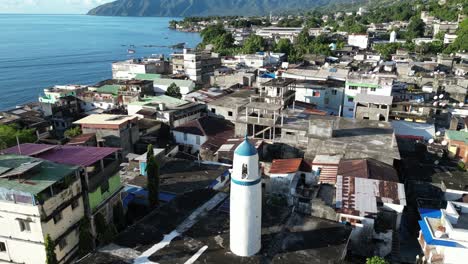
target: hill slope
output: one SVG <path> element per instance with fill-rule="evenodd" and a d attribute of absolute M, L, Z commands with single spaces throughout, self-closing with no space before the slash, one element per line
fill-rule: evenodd
<path fill-rule="evenodd" d="M 89 11 L 88 15 L 117 16 L 175 16 L 179 17 L 186 16 L 217 16 L 240 15 L 246 16 L 265 15 L 269 14 L 270 12 L 281 13 L 288 11 L 303 11 L 311 8 L 323 6 L 332 3 L 340 3 L 349 1 L 347 0 L 253 0 L 118 0 L 97 7 Z"/>

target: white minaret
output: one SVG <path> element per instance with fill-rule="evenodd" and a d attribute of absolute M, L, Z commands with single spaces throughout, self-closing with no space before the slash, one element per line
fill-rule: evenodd
<path fill-rule="evenodd" d="M 231 175 L 230 214 L 230 249 L 234 254 L 245 257 L 252 256 L 259 252 L 261 248 L 261 226 L 262 196 L 261 177 L 259 171 L 259 158 L 255 147 L 250 143 L 246 137 L 243 143 L 238 146 L 234 153 L 233 167 Z"/>
<path fill-rule="evenodd" d="M 390 33 L 390 37 L 389 42 L 391 43 L 395 43 L 396 41 L 397 35 L 395 31 L 393 31 Z"/>

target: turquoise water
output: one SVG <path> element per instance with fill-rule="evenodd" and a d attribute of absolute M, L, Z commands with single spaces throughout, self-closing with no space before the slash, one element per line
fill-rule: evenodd
<path fill-rule="evenodd" d="M 22 103 L 35 101 L 44 88 L 58 84 L 92 84 L 111 77 L 111 65 L 113 61 L 156 54 L 169 54 L 174 51 L 166 46 L 186 42 L 188 47 L 194 47 L 200 42 L 199 34 L 172 31 L 168 29 L 168 23 L 172 18 L 105 17 L 100 17 L 80 15 L 12 15 L 0 14 L 0 109 L 7 109 Z M 135 46 L 136 53 L 131 55 L 126 54 L 130 44 Z M 143 47 L 150 45 L 167 47 Z"/>

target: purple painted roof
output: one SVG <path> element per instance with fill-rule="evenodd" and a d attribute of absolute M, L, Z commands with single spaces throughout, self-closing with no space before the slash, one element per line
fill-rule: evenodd
<path fill-rule="evenodd" d="M 21 147 L 15 146 L 1 151 L 6 154 L 18 154 L 29 156 L 33 156 L 42 159 L 62 164 L 84 166 L 89 166 L 102 159 L 118 151 L 118 148 L 96 147 L 65 145 L 56 145 L 38 144 L 26 143 L 19 146 Z"/>

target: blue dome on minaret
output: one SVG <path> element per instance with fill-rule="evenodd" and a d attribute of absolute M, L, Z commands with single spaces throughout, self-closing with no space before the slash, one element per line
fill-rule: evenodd
<path fill-rule="evenodd" d="M 234 153 L 240 156 L 253 156 L 257 154 L 257 151 L 254 145 L 251 144 L 246 136 L 244 141 L 237 147 Z"/>

